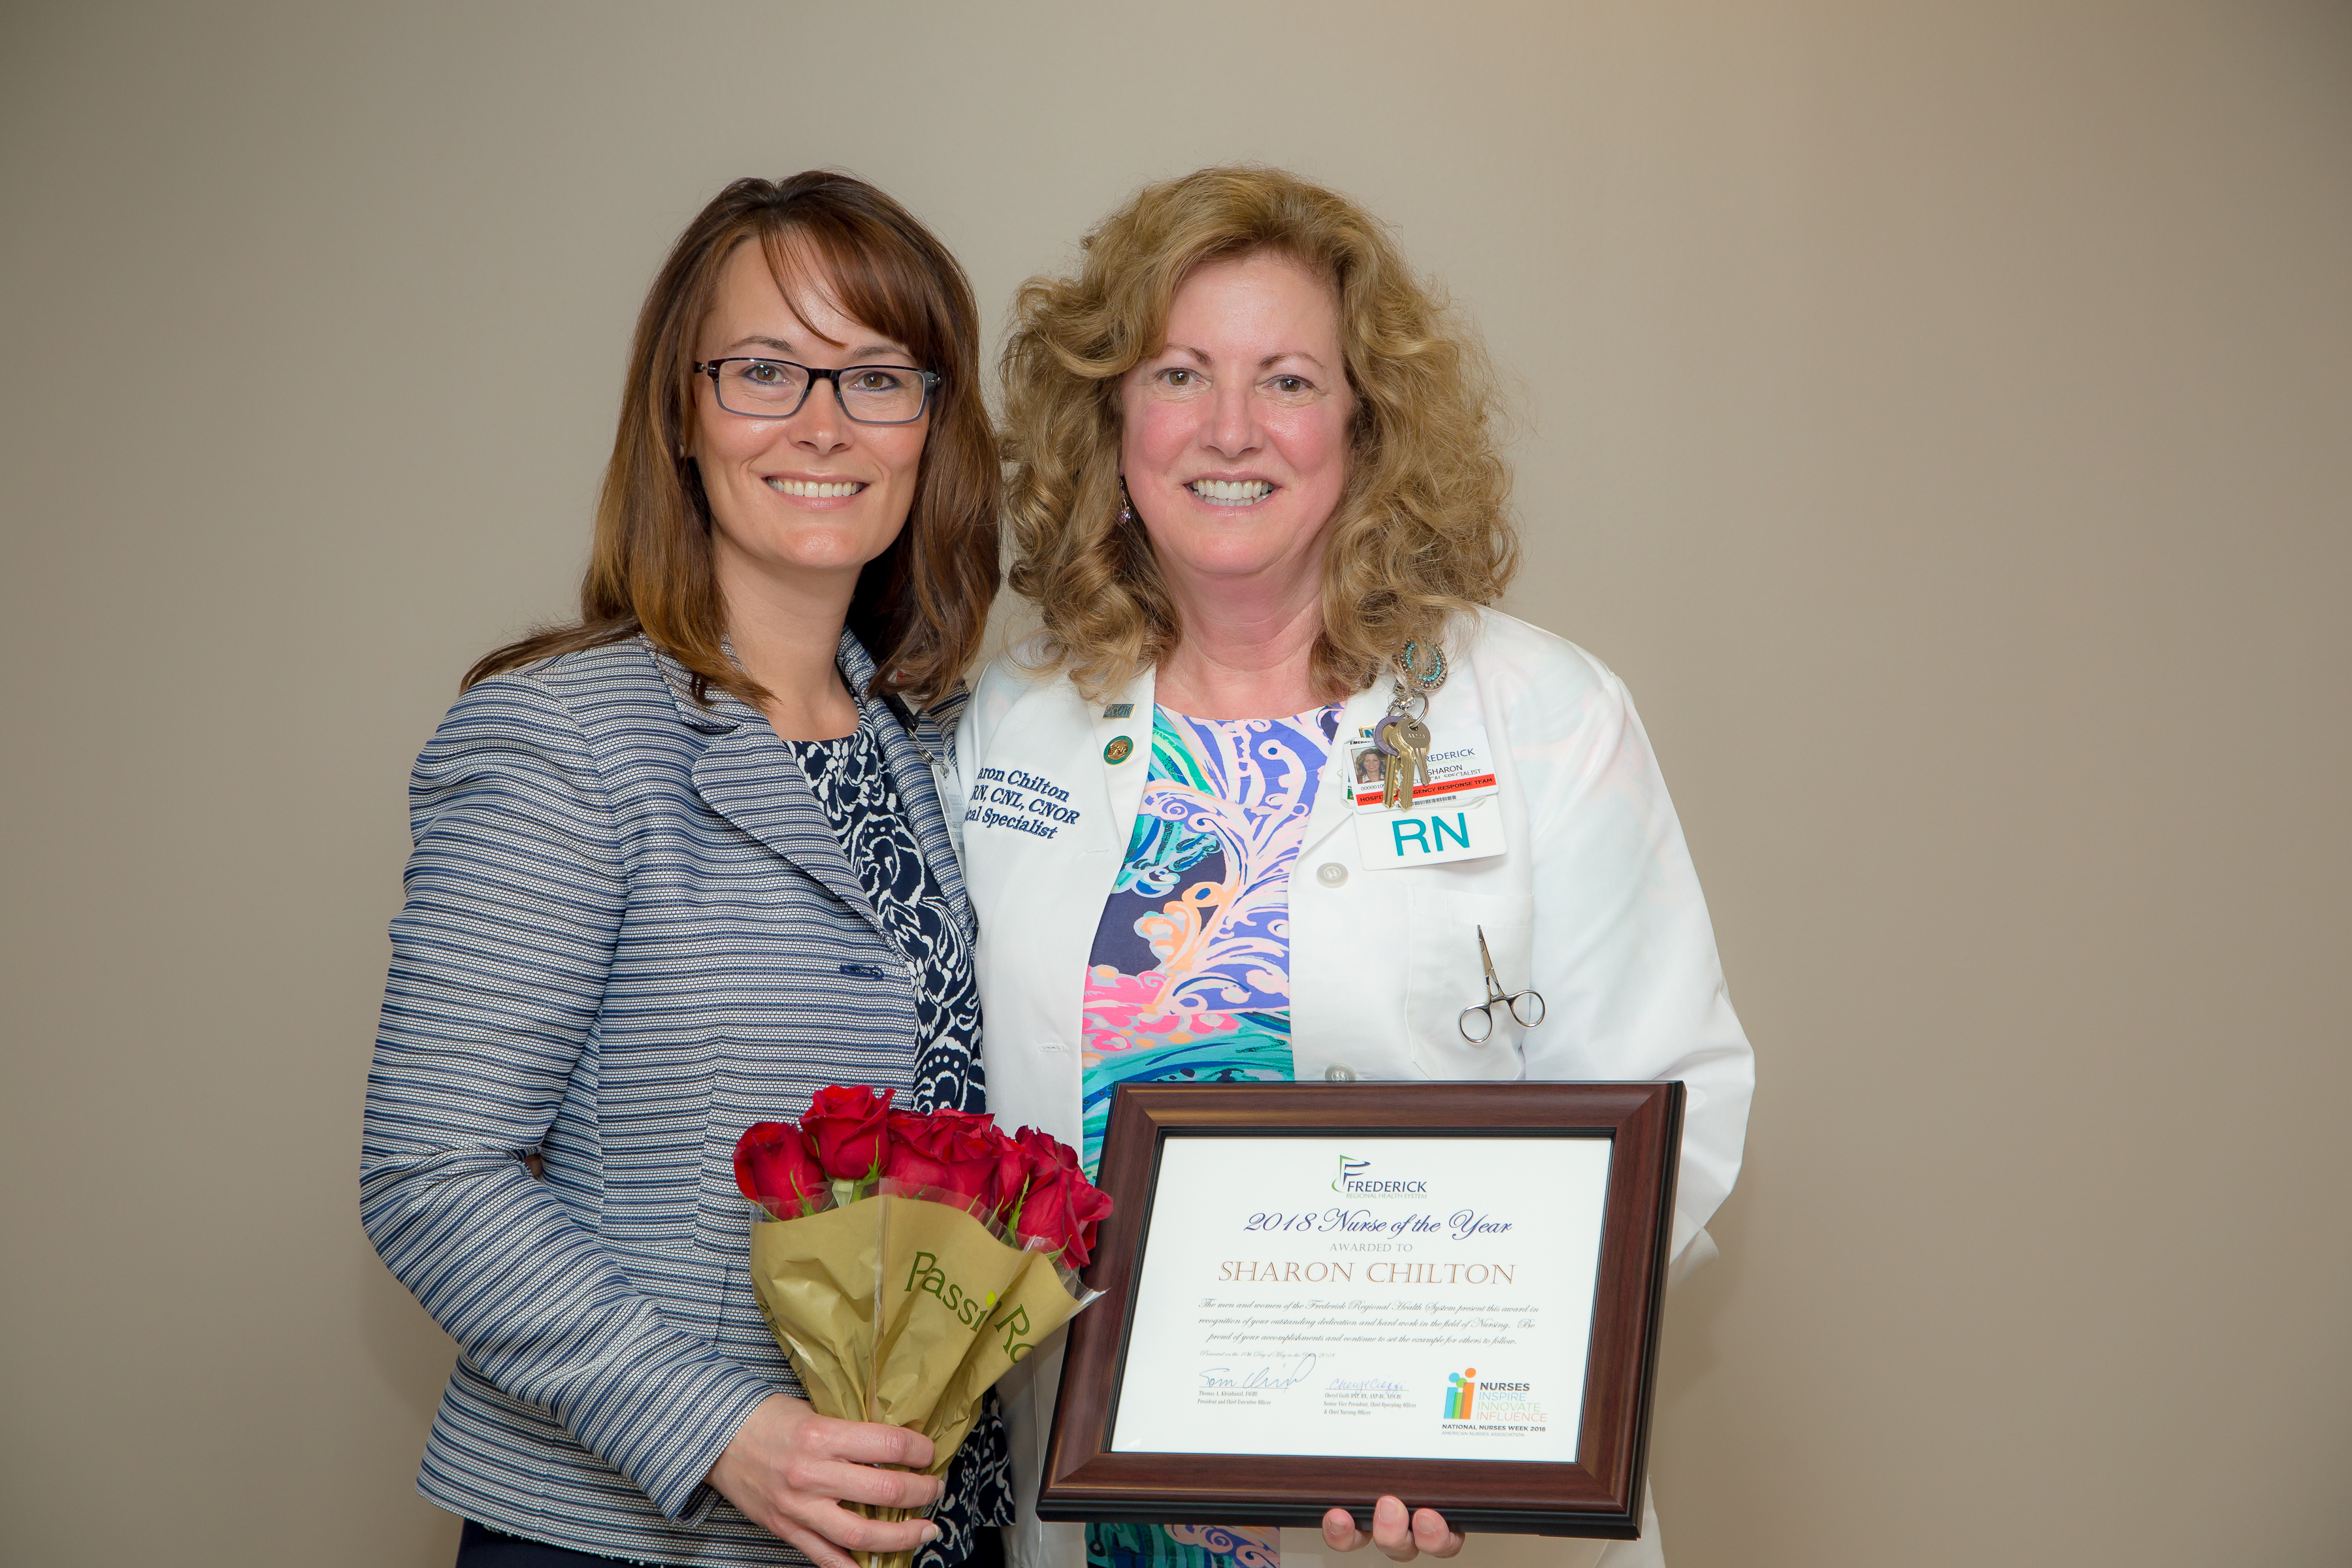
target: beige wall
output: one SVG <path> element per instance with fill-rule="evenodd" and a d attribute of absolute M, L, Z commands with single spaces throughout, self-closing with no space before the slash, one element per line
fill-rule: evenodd
<path fill-rule="evenodd" d="M 404 773 L 475 654 L 568 601 L 635 304 L 668 238 L 727 177 L 839 163 L 903 196 L 965 258 L 990 312 L 1138 181 L 1235 156 L 1286 163 L 1363 196 L 1478 317 L 1528 402 L 1517 467 L 1530 561 L 1510 606 L 1608 658 L 1634 688 L 1678 797 L 1760 1068 L 1748 1173 L 1719 1226 L 1726 1257 L 1673 1302 L 1655 1454 L 1676 1568 L 1970 1563 L 2304 1564 L 2352 1560 L 2352 1264 L 2347 1264 L 2347 558 L 2352 540 L 2352 13 L 2340 4 L 1626 4 L 485 6 L 15 5 L 0 16 L 0 488 L 8 614 L 6 1033 L 0 1078 L 0 1561 L 29 1564 L 446 1564 L 455 1528 L 409 1487 L 450 1347 L 367 1250 L 354 1218 L 357 1117 L 404 849 Z M 1486 1563 L 1567 1563 L 1557 1546 L 1481 1547 Z"/>

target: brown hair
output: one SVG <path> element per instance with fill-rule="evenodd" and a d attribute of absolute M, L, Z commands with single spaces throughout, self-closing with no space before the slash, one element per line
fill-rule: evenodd
<path fill-rule="evenodd" d="M 1382 226 L 1350 199 L 1278 170 L 1242 165 L 1210 168 L 1144 189 L 1087 237 L 1076 277 L 1031 279 L 1015 296 L 1016 324 L 1003 352 L 1007 450 L 1013 466 L 1005 505 L 1017 552 L 1011 585 L 1039 605 L 1045 668 L 1067 668 L 1082 689 L 1099 694 L 1167 656 L 1182 629 L 1143 531 L 1118 523 L 1121 378 L 1161 345 L 1173 294 L 1202 263 L 1274 250 L 1334 282 L 1348 380 L 1357 397 L 1348 486 L 1337 508 L 1327 550 L 1314 676 L 1327 693 L 1359 690 L 1410 641 L 1433 647 L 1448 613 L 1498 599 L 1518 563 L 1507 506 L 1510 476 L 1496 449 L 1494 375 L 1474 331 L 1454 319 L 1439 291 L 1412 274 Z"/>
<path fill-rule="evenodd" d="M 719 687 L 757 706 L 768 695 L 727 657 L 725 609 L 713 569 L 709 509 L 694 462 L 680 455 L 694 422 L 693 348 L 728 258 L 740 243 L 757 240 L 789 301 L 798 282 L 821 286 L 845 314 L 904 343 L 922 366 L 940 373 L 908 521 L 889 549 L 863 568 L 846 619 L 878 667 L 872 690 L 931 702 L 953 689 L 975 656 L 999 579 L 999 463 L 978 373 L 978 316 L 970 285 L 956 259 L 908 210 L 873 186 L 845 174 L 811 171 L 777 183 L 746 177 L 730 184 L 683 232 L 650 289 L 636 322 L 616 436 L 604 481 L 576 624 L 541 629 L 484 658 L 466 674 L 466 685 L 550 657 L 644 635 L 690 671 L 698 701 Z"/>

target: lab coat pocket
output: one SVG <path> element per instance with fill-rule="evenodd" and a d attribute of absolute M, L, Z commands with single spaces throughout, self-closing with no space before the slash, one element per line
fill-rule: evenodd
<path fill-rule="evenodd" d="M 1494 1028 L 1483 1043 L 1474 1043 L 1463 1033 L 1462 1014 L 1485 1003 L 1487 994 L 1478 942 L 1481 931 L 1504 993 L 1520 992 L 1530 983 L 1533 900 L 1528 894 L 1488 894 L 1416 885 L 1412 890 L 1407 984 L 1407 1027 L 1416 1065 L 1434 1079 L 1513 1079 L 1522 1075 L 1520 1049 L 1527 1032 L 1502 1004 L 1490 1009 Z"/>

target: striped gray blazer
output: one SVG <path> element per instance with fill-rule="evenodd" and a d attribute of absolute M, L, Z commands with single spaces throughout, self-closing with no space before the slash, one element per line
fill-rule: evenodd
<path fill-rule="evenodd" d="M 497 1528 L 588 1552 L 677 1563 L 804 1563 L 700 1483 L 740 1423 L 764 1397 L 799 1387 L 762 1321 L 745 1273 L 748 1217 L 731 1173 L 734 1139 L 751 1121 L 796 1116 L 817 1088 L 836 1082 L 908 1088 L 918 1022 L 910 966 L 886 937 L 801 768 L 761 716 L 723 692 L 698 705 L 680 666 L 635 638 L 485 680 L 462 696 L 418 761 L 411 787 L 413 841 L 364 1112 L 362 1221 L 385 1263 L 457 1342 L 461 1353 L 430 1434 L 417 1486 L 435 1503 Z M 968 930 L 971 919 L 931 770 L 946 742 L 930 715 L 909 731 L 863 697 L 920 844 Z M 874 667 L 845 632 L 840 667 L 861 693 Z M 526 1151 L 543 1159 L 543 1181 L 520 1162 Z"/>

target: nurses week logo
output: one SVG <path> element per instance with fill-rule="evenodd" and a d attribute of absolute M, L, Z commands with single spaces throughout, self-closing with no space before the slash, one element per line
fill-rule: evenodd
<path fill-rule="evenodd" d="M 1448 1374 L 1444 1394 L 1442 1421 L 1470 1424 L 1481 1431 L 1544 1431 L 1547 1416 L 1529 1383 L 1480 1380 L 1476 1367 Z"/>

